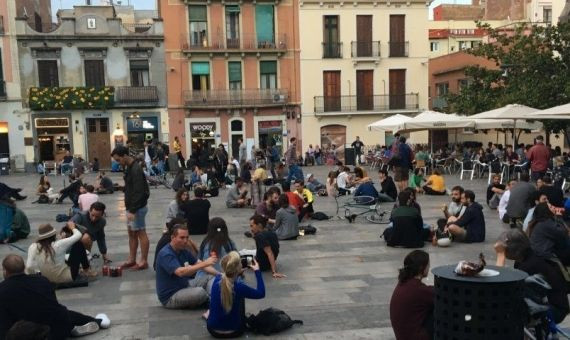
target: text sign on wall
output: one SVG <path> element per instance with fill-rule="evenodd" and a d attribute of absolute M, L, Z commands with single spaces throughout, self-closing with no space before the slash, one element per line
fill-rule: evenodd
<path fill-rule="evenodd" d="M 201 133 L 206 132 L 215 131 L 215 123 L 211 122 L 207 123 L 191 123 L 190 125 L 190 129 L 192 133 Z"/>

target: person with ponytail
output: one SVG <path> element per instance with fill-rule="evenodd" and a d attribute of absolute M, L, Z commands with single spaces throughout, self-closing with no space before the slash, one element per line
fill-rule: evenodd
<path fill-rule="evenodd" d="M 423 278 L 427 277 L 430 267 L 429 254 L 421 250 L 414 250 L 407 255 L 404 260 L 404 267 L 399 270 L 398 283 L 392 295 L 390 303 L 390 318 L 393 330 L 397 340 L 405 340 L 409 339 L 422 340 L 428 340 L 433 338 L 433 323 L 434 291 L 433 286 L 427 286 L 421 282 Z"/>
<path fill-rule="evenodd" d="M 216 338 L 232 338 L 239 337 L 244 333 L 245 327 L 245 298 L 254 299 L 261 299 L 265 297 L 265 288 L 262 275 L 258 264 L 254 258 L 248 268 L 254 271 L 256 277 L 257 285 L 256 289 L 249 287 L 242 278 L 244 270 L 240 256 L 238 252 L 232 251 L 221 259 L 222 274 L 217 275 L 214 279 L 211 291 L 209 311 L 204 315 L 207 320 L 207 328 L 209 333 Z"/>

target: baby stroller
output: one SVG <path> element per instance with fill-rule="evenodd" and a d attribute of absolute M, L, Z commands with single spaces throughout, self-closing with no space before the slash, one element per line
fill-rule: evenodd
<path fill-rule="evenodd" d="M 559 339 L 570 339 L 570 335 L 562 329 L 554 322 L 548 301 L 547 294 L 551 287 L 546 281 L 543 276 L 539 274 L 535 274 L 526 278 L 524 284 L 525 284 L 524 293 L 524 301 L 527 307 L 528 319 L 527 325 L 524 327 L 525 339 L 534 340 Z"/>

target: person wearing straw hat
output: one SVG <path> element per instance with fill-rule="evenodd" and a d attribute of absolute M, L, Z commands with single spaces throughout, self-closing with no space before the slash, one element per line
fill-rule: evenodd
<path fill-rule="evenodd" d="M 81 267 L 86 276 L 93 277 L 97 275 L 95 271 L 91 270 L 89 261 L 87 257 L 84 245 L 80 240 L 82 236 L 81 232 L 77 229 L 74 222 L 69 221 L 59 234 L 60 238 L 58 240 L 58 234 L 55 228 L 49 224 L 44 224 L 40 225 L 37 240 L 29 246 L 26 267 L 27 274 L 34 274 L 39 273 L 53 283 L 69 283 L 80 279 L 79 272 Z M 69 250 L 69 257 L 66 262 L 65 256 Z"/>

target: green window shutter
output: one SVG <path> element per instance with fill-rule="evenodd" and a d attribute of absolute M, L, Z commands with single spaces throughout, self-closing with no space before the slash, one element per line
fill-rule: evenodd
<path fill-rule="evenodd" d="M 276 74 L 277 72 L 277 62 L 275 61 L 261 61 L 260 64 L 260 74 Z"/>
<path fill-rule="evenodd" d="M 229 76 L 229 80 L 230 82 L 237 81 L 241 81 L 242 76 L 241 69 L 241 62 L 229 62 L 228 64 Z"/>
<path fill-rule="evenodd" d="M 270 5 L 262 4 L 264 5 L 257 4 L 255 7 L 256 32 L 257 36 L 258 44 L 265 42 L 274 42 L 274 6 Z"/>
<path fill-rule="evenodd" d="M 209 63 L 207 62 L 192 62 L 191 66 L 192 68 L 192 75 L 209 75 Z"/>
<path fill-rule="evenodd" d="M 189 16 L 189 20 L 192 21 L 207 21 L 207 8 L 206 6 L 198 5 L 190 5 L 188 6 Z"/>
<path fill-rule="evenodd" d="M 226 5 L 226 7 L 225 8 L 227 13 L 238 13 L 240 12 L 240 8 L 239 5 Z"/>

